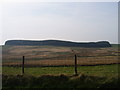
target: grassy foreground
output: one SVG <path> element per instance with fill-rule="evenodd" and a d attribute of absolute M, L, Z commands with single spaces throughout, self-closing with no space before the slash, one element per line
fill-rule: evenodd
<path fill-rule="evenodd" d="M 12 89 L 15 88 L 18 90 L 20 88 L 75 88 L 73 89 L 78 88 L 119 88 L 120 78 L 109 78 L 109 79 L 106 77 L 102 77 L 92 76 L 81 74 L 77 76 L 69 76 L 65 75 L 61 74 L 63 75 L 56 75 L 58 76 L 50 75 L 43 75 L 38 77 L 23 75 L 25 76 L 19 75 L 14 76 L 12 75 L 3 75 L 3 82 L 2 86 L 3 84 L 3 89 L 8 88 Z"/>
<path fill-rule="evenodd" d="M 3 79 L 3 89 L 8 88 L 17 88 L 17 89 L 18 90 L 18 88 L 115 88 L 119 88 L 120 80 L 120 78 L 118 74 L 118 65 L 120 64 L 116 64 L 112 65 L 108 65 L 92 66 L 79 66 L 78 69 L 78 74 L 80 75 L 76 76 L 74 74 L 74 67 L 37 67 L 25 68 L 25 73 L 24 75 L 20 75 L 21 73 L 21 68 L 9 67 L 4 67 L 2 68 L 3 72 L 2 81 Z"/>
<path fill-rule="evenodd" d="M 81 73 L 88 75 L 99 76 L 112 77 L 116 77 L 118 74 L 118 68 L 120 64 L 114 64 L 112 65 L 107 65 L 91 66 L 79 66 L 78 69 L 78 74 L 82 74 Z M 70 66 L 72 67 L 33 67 L 25 68 L 25 75 L 30 75 L 35 76 L 46 75 L 50 74 L 48 75 L 57 75 L 61 74 L 68 75 L 73 75 L 74 73 L 74 67 Z M 20 75 L 22 71 L 22 68 L 20 67 L 3 67 L 2 69 L 2 73 L 5 75 L 18 75 L 18 74 Z"/>

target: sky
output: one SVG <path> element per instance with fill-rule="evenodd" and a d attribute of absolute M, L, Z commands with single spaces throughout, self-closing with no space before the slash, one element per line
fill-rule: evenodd
<path fill-rule="evenodd" d="M 116 2 L 42 2 L 36 3 L 38 2 L 31 3 L 25 2 L 27 3 L 6 3 L 2 4 L 2 8 L 0 10 L 2 18 L 0 17 L 2 28 L 1 26 L 2 31 L 0 33 L 0 37 L 2 38 L 0 44 L 4 44 L 6 40 L 14 40 L 12 39 L 23 40 L 39 40 L 54 39 L 71 41 L 80 42 L 91 42 L 104 41 L 108 41 L 111 43 L 118 43 L 118 3 Z"/>

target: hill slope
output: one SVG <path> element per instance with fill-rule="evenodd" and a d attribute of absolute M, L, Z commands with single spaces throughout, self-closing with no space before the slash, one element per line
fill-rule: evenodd
<path fill-rule="evenodd" d="M 20 45 L 35 46 L 41 46 L 45 45 L 56 46 L 60 46 L 75 47 L 111 47 L 110 43 L 108 41 L 94 42 L 83 43 L 73 42 L 68 41 L 54 40 L 46 40 L 40 41 L 26 40 L 9 40 L 5 42 L 5 45 Z"/>

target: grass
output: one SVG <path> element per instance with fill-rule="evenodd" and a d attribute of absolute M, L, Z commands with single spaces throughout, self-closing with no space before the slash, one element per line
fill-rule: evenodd
<path fill-rule="evenodd" d="M 2 88 L 3 90 L 6 89 L 10 90 L 17 89 L 15 90 L 22 89 L 20 90 L 29 89 L 48 89 L 48 90 L 53 88 L 60 89 L 65 89 L 69 88 L 75 90 L 73 89 L 82 88 L 120 88 L 119 84 L 120 82 L 120 78 L 118 75 L 118 65 L 105 65 L 101 66 L 84 66 L 78 67 L 78 72 L 79 74 L 77 76 L 73 74 L 74 72 L 74 68 L 72 67 L 45 67 L 29 68 L 25 68 L 25 74 L 20 76 L 21 68 L 5 67 L 3 67 L 2 84 Z"/>
<path fill-rule="evenodd" d="M 79 66 L 78 69 L 78 73 L 80 74 L 82 73 L 88 75 L 99 76 L 112 77 L 116 77 L 118 74 L 118 65 L 116 64 L 112 64 L 114 65 L 108 65 L 92 66 Z M 25 75 L 39 76 L 44 75 L 60 75 L 58 74 L 73 75 L 74 73 L 74 67 L 70 66 L 72 67 L 31 67 L 25 68 Z M 3 67 L 2 69 L 2 73 L 6 75 L 16 75 L 21 74 L 21 72 L 22 68 L 18 67 Z"/>
<path fill-rule="evenodd" d="M 72 65 L 74 64 L 73 59 L 74 61 L 74 53 L 72 51 L 73 49 L 76 54 L 77 54 L 78 58 L 78 64 L 81 65 L 86 65 L 109 64 L 118 63 L 118 53 L 119 53 L 118 49 L 116 45 L 111 45 L 114 47 L 104 48 L 90 48 L 72 47 L 64 47 L 46 46 L 3 46 L 2 51 L 3 49 L 3 56 L 2 65 L 20 65 L 21 63 L 22 57 L 24 54 L 25 58 L 25 63 L 32 66 L 47 66 L 51 65 L 52 66 L 57 65 L 55 66 L 66 65 Z"/>
<path fill-rule="evenodd" d="M 13 88 L 18 90 L 19 89 L 23 90 L 23 88 L 31 88 L 29 89 L 35 88 L 33 89 L 38 88 L 50 89 L 53 88 L 70 88 L 74 89 L 81 88 L 119 88 L 120 78 L 109 78 L 109 79 L 106 77 L 91 76 L 89 75 L 81 74 L 77 76 L 71 75 L 73 76 L 69 76 L 61 74 L 62 75 L 53 76 L 55 75 L 44 75 L 37 77 L 25 75 L 14 75 L 16 76 L 11 75 L 7 76 L 9 75 L 3 75 L 2 77 L 3 82 L 2 86 L 3 84 L 3 89 L 11 89 L 13 90 Z"/>

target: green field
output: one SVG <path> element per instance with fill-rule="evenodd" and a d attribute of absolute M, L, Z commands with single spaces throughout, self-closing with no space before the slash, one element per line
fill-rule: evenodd
<path fill-rule="evenodd" d="M 80 88 L 119 88 L 120 78 L 118 74 L 119 74 L 118 67 L 120 65 L 114 64 L 116 65 L 110 65 L 92 66 L 82 66 L 78 67 L 78 74 L 76 77 L 74 74 L 74 67 L 41 67 L 25 68 L 25 74 L 20 76 L 21 68 L 9 67 L 3 67 L 3 72 L 4 74 L 2 78 L 3 82 L 3 89 L 10 88 L 14 89 L 33 88 L 33 89 L 37 88 L 41 89 L 40 88 L 50 89 L 51 88 L 73 88 L 71 89 Z"/>
<path fill-rule="evenodd" d="M 110 77 L 116 77 L 118 74 L 118 65 L 120 64 L 115 64 L 113 65 L 108 65 L 92 66 L 79 66 L 78 69 L 78 74 L 92 75 L 95 76 Z M 28 67 L 30 68 L 25 68 L 25 75 L 39 76 L 44 75 L 58 75 L 62 74 L 67 75 L 73 75 L 74 73 L 74 67 Z M 22 73 L 22 68 L 20 67 L 3 67 L 2 72 L 4 73 L 2 74 L 9 75 L 17 75 Z"/>

